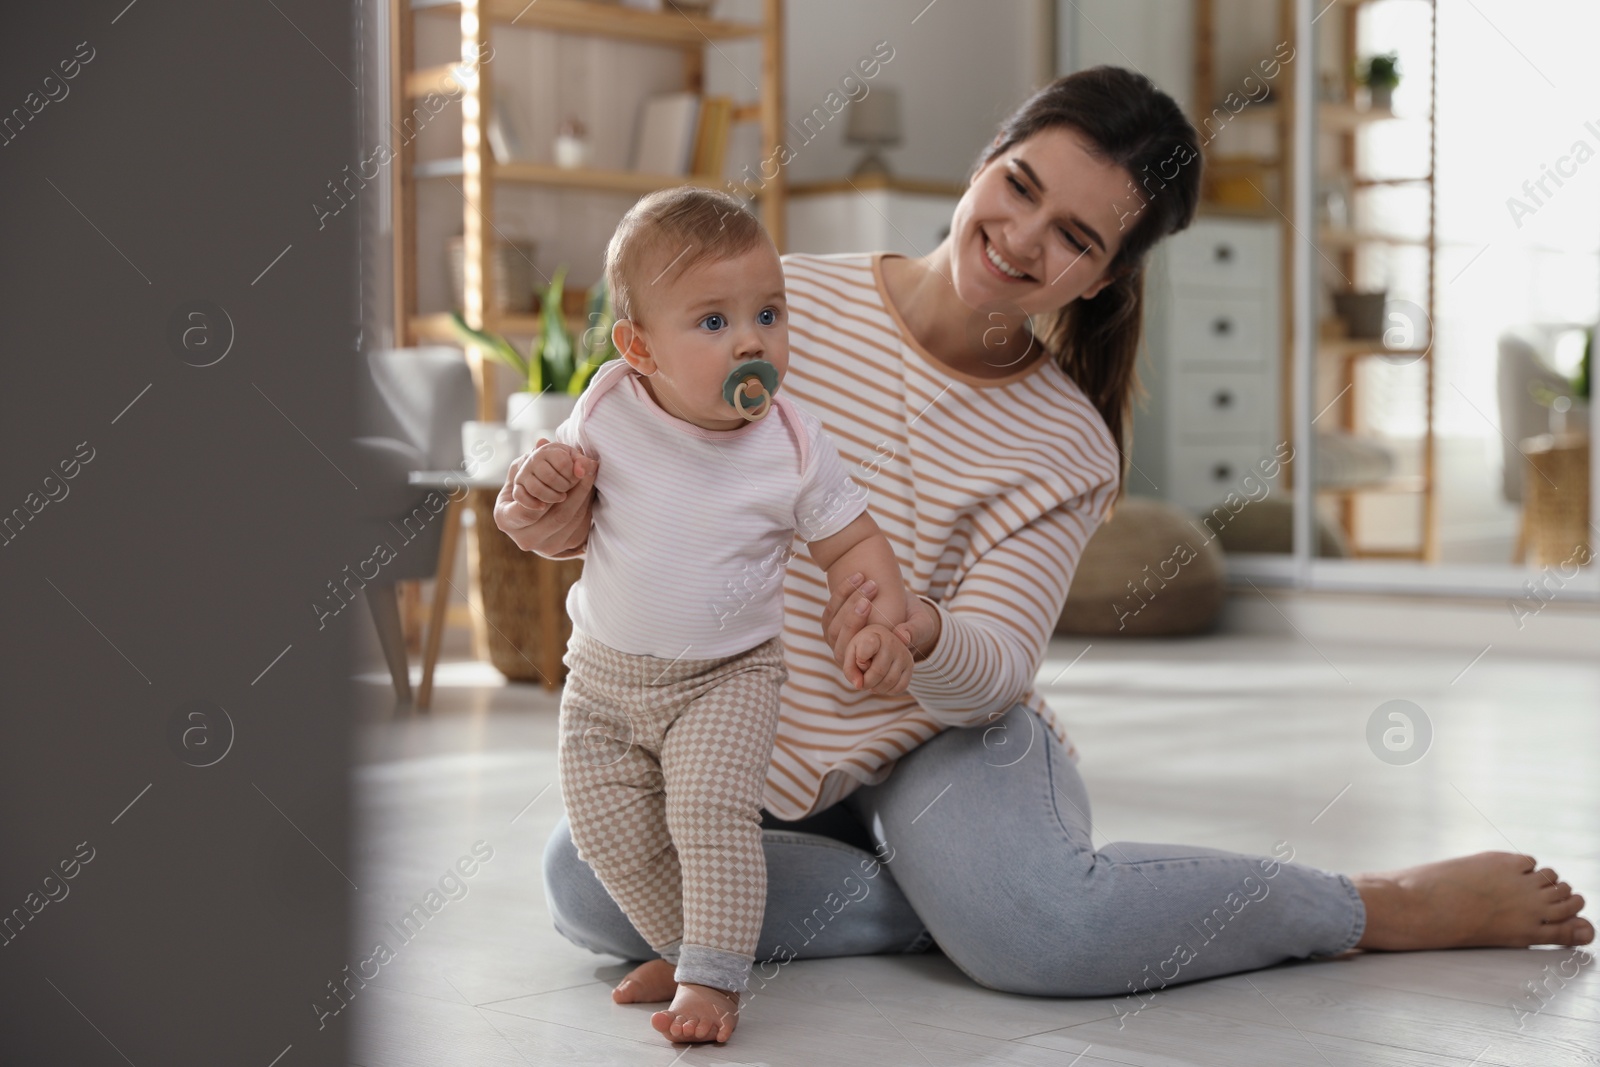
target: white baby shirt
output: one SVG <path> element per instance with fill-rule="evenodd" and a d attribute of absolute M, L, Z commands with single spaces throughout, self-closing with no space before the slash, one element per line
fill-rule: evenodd
<path fill-rule="evenodd" d="M 568 593 L 566 608 L 575 627 L 618 651 L 673 660 L 723 657 L 745 651 L 781 633 L 784 565 L 795 550 L 794 540 L 815 541 L 839 532 L 867 508 L 867 492 L 851 478 L 817 419 L 780 394 L 764 418 L 729 431 L 710 431 L 666 413 L 648 394 L 637 371 L 618 358 L 597 371 L 572 414 L 556 431 L 555 438 L 601 460 L 583 573 Z"/>

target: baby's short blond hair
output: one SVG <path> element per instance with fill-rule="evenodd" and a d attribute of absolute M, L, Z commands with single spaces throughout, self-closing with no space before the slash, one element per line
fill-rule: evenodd
<path fill-rule="evenodd" d="M 739 199 L 723 191 L 700 187 L 684 186 L 653 192 L 640 199 L 622 218 L 608 245 L 605 262 L 605 274 L 617 319 L 638 319 L 642 294 L 671 270 L 675 275 L 701 262 L 730 258 L 744 253 L 762 241 L 770 241 L 760 223 Z"/>

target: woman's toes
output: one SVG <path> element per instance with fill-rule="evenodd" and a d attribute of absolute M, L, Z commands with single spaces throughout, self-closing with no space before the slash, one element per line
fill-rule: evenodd
<path fill-rule="evenodd" d="M 1552 886 L 1547 886 L 1540 890 L 1541 898 L 1547 903 L 1555 903 L 1569 898 L 1572 893 L 1569 883 L 1562 881 Z"/>
<path fill-rule="evenodd" d="M 1545 906 L 1542 918 L 1545 923 L 1557 923 L 1576 916 L 1583 908 L 1584 902 L 1582 896 L 1572 896 Z"/>
<path fill-rule="evenodd" d="M 1552 944 L 1569 946 L 1590 944 L 1594 938 L 1594 926 L 1585 919 L 1573 917 L 1564 921 L 1547 924 L 1545 932 L 1542 936 L 1541 944 Z"/>
<path fill-rule="evenodd" d="M 1554 887 L 1559 884 L 1559 877 L 1553 869 L 1548 867 L 1538 869 L 1533 873 L 1537 884 L 1543 888 L 1549 888 Z"/>

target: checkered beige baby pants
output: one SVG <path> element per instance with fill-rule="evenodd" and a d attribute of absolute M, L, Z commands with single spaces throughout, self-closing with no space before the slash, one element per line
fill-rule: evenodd
<path fill-rule="evenodd" d="M 778 719 L 780 687 L 788 674 L 778 636 L 742 653 L 720 658 L 672 660 L 622 653 L 575 629 L 563 661 L 569 669 L 561 702 L 559 756 L 560 779 L 575 847 L 645 940 L 664 958 L 676 964 L 676 980 L 736 991 L 745 990 L 762 923 L 766 894 L 766 872 L 761 842 L 760 809 Z"/>

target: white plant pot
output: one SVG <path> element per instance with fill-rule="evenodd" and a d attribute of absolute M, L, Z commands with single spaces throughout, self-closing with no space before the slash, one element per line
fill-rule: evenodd
<path fill-rule="evenodd" d="M 512 462 L 521 451 L 519 433 L 503 423 L 468 421 L 462 424 L 463 468 L 468 478 L 475 480 L 503 481 Z"/>
<path fill-rule="evenodd" d="M 1553 406 L 1550 412 L 1550 431 L 1555 436 L 1575 436 L 1586 435 L 1591 432 L 1591 405 L 1588 400 L 1570 399 L 1565 410 Z"/>
<path fill-rule="evenodd" d="M 524 391 L 510 394 L 507 403 L 507 425 L 522 438 L 521 451 L 525 452 L 532 449 L 539 438 L 554 439 L 555 430 L 572 414 L 578 398 L 565 393 L 545 392 L 537 394 Z"/>

